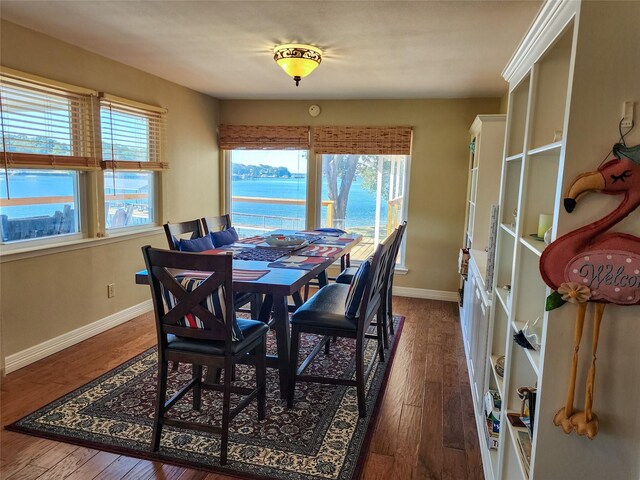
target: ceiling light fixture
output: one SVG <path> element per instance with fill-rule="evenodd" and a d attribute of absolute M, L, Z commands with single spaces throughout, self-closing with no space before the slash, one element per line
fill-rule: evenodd
<path fill-rule="evenodd" d="M 310 74 L 321 62 L 322 51 L 318 48 L 310 45 L 300 44 L 284 44 L 274 47 L 274 59 L 277 63 L 287 74 L 293 78 L 297 87 L 302 78 Z"/>

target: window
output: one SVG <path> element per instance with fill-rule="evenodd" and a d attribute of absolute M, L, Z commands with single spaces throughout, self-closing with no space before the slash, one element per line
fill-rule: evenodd
<path fill-rule="evenodd" d="M 314 147 L 322 166 L 321 204 L 330 204 L 321 213 L 321 226 L 338 228 L 362 234 L 363 240 L 351 253 L 352 258 L 358 260 L 365 259 L 373 253 L 376 245 L 406 218 L 407 202 L 407 184 L 412 133 L 411 127 L 313 127 Z M 404 256 L 403 246 L 398 259 L 402 264 Z"/>
<path fill-rule="evenodd" d="M 142 107 L 115 97 L 103 95 L 100 107 L 100 116 L 103 165 L 104 169 L 105 222 L 107 229 L 141 226 L 156 223 L 155 210 L 155 194 L 156 174 L 153 172 L 167 167 L 162 161 L 162 142 L 165 120 L 164 109 L 152 109 L 147 106 Z"/>
<path fill-rule="evenodd" d="M 2 137 L 1 158 L 4 169 L 4 175 L 0 183 L 0 223 L 1 239 L 3 243 L 22 240 L 78 234 L 82 229 L 80 211 L 83 199 L 81 184 L 84 178 L 80 171 L 99 168 L 90 136 L 91 128 L 91 92 L 74 91 L 65 87 L 49 85 L 16 77 L 3 69 L 0 79 L 0 125 Z"/>
<path fill-rule="evenodd" d="M 0 179 L 0 243 L 12 245 L 6 248 L 23 248 L 20 242 L 37 238 L 36 244 L 70 239 L 103 236 L 106 230 L 156 224 L 159 171 L 169 167 L 163 159 L 163 141 L 165 133 L 166 110 L 83 88 L 69 85 L 0 67 L 0 164 L 3 175 Z M 88 215 L 102 215 L 104 205 L 104 221 Z"/>
<path fill-rule="evenodd" d="M 227 159 L 228 177 L 227 204 L 230 208 L 234 226 L 238 229 L 241 236 L 250 236 L 277 229 L 300 230 L 306 228 L 307 178 L 309 139 L 309 128 L 304 126 L 271 126 L 219 125 L 219 142 L 220 148 L 228 151 Z"/>
<path fill-rule="evenodd" d="M 322 156 L 322 204 L 328 204 L 328 208 L 322 209 L 321 226 L 338 228 L 363 235 L 363 241 L 352 251 L 352 258 L 362 260 L 373 254 L 376 245 L 387 236 L 406 218 L 406 203 L 405 188 L 409 156 L 397 155 L 346 155 L 326 154 Z"/>
<path fill-rule="evenodd" d="M 234 150 L 230 152 L 231 174 L 231 212 L 234 225 L 241 236 L 250 236 L 277 229 L 303 230 L 306 226 L 307 174 L 308 151 L 300 150 Z"/>

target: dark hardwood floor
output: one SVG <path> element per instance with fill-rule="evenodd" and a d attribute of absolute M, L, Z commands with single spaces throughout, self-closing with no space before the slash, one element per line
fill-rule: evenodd
<path fill-rule="evenodd" d="M 483 474 L 456 304 L 435 301 L 393 297 L 396 314 L 406 315 L 406 321 L 367 457 L 362 479 L 481 479 Z M 3 379 L 0 391 L 1 423 L 6 425 L 106 372 L 155 344 L 156 338 L 151 314 L 147 314 L 10 374 Z M 181 480 L 220 480 L 233 478 L 104 452 L 2 430 L 0 434 L 0 478 L 4 480 L 50 479 L 97 480 L 144 480 L 148 479 Z"/>

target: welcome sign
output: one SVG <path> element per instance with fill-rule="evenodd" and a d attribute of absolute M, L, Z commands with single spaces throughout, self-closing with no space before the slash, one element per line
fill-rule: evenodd
<path fill-rule="evenodd" d="M 624 305 L 632 305 L 640 302 L 640 255 L 629 252 L 619 251 L 593 251 L 586 255 L 577 255 L 569 262 L 565 270 L 565 277 L 568 282 L 574 282 L 586 286 L 591 292 L 591 301 L 598 301 Z"/>

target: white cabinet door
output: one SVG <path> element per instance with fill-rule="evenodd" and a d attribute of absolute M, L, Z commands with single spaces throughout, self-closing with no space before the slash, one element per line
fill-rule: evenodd
<path fill-rule="evenodd" d="M 477 401 L 480 407 L 484 393 L 485 370 L 487 365 L 486 356 L 487 352 L 489 313 L 489 308 L 485 303 L 480 289 L 482 284 L 477 279 L 474 283 L 472 302 L 472 312 L 470 326 L 471 333 L 470 338 L 470 349 L 469 356 L 473 371 L 470 372 Z"/>

